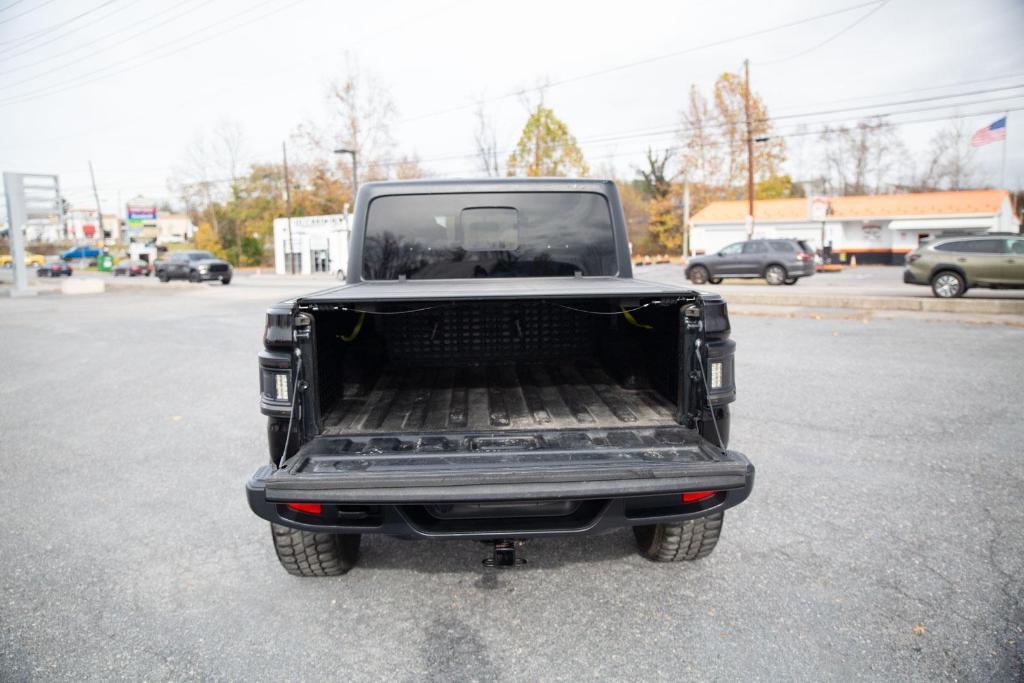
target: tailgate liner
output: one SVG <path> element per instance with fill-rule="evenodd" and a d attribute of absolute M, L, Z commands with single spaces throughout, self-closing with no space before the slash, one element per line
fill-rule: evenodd
<path fill-rule="evenodd" d="M 677 428 L 655 428 L 459 434 L 427 434 L 420 436 L 369 435 L 361 437 L 319 437 L 304 445 L 279 471 L 269 467 L 260 470 L 250 484 L 264 489 L 267 501 L 294 501 L 299 500 L 385 502 L 611 497 L 687 490 L 697 486 L 719 490 L 745 486 L 753 468 L 742 454 L 712 448 L 691 430 Z"/>

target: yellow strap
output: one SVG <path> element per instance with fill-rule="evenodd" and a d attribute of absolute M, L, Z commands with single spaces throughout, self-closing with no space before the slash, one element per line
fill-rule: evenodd
<path fill-rule="evenodd" d="M 347 335 L 337 335 L 343 342 L 353 342 L 359 334 L 362 328 L 365 317 L 365 312 L 360 312 L 358 319 L 351 333 Z"/>
<path fill-rule="evenodd" d="M 620 306 L 621 311 L 627 322 L 633 326 L 643 329 L 650 330 L 654 329 L 653 325 L 642 324 L 637 321 L 632 314 L 628 311 L 622 306 Z"/>

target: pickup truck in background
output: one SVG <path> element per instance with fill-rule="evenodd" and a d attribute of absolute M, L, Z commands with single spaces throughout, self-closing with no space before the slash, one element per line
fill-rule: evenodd
<path fill-rule="evenodd" d="M 579 535 L 633 527 L 640 554 L 654 561 L 694 560 L 708 555 L 718 542 L 726 510 L 748 498 L 755 470 L 744 455 L 727 449 L 730 427 L 729 404 L 735 400 L 733 341 L 725 302 L 717 295 L 632 278 L 625 222 L 614 183 L 594 180 L 381 181 L 359 188 L 346 284 L 277 304 L 268 310 L 260 364 L 260 408 L 268 420 L 269 462 L 256 470 L 245 486 L 251 510 L 270 522 L 273 544 L 283 568 L 299 576 L 339 575 L 355 565 L 362 533 L 417 538 L 482 540 L 492 545 L 491 565 L 516 565 L 518 546 L 530 537 Z"/>
<path fill-rule="evenodd" d="M 218 258 L 209 252 L 184 250 L 170 252 L 166 259 L 156 261 L 152 270 L 160 281 L 165 283 L 172 279 L 185 279 L 196 283 L 205 281 L 218 280 L 224 285 L 230 284 L 233 274 L 233 269 L 227 261 Z"/>

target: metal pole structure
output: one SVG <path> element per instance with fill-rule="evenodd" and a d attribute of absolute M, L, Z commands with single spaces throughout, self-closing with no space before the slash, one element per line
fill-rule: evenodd
<path fill-rule="evenodd" d="M 746 124 L 746 140 L 748 168 L 747 190 L 748 198 L 748 239 L 752 239 L 754 230 L 754 189 L 753 148 L 751 122 L 749 61 L 747 58 L 744 62 L 744 104 Z"/>
<path fill-rule="evenodd" d="M 35 295 L 35 290 L 28 289 L 25 259 L 24 236 L 24 228 L 27 221 L 27 214 L 24 197 L 24 179 L 20 174 L 4 172 L 3 176 L 5 193 L 12 264 L 14 272 L 14 286 L 11 292 L 12 297 Z"/>
<path fill-rule="evenodd" d="M 291 216 L 292 212 L 290 194 L 290 187 L 288 167 L 286 147 L 286 143 L 282 141 L 283 163 L 286 203 L 286 212 L 288 236 L 288 255 L 286 272 L 294 274 L 295 269 L 294 264 L 294 257 Z"/>
<path fill-rule="evenodd" d="M 1008 140 L 1008 112 L 1004 112 L 1004 117 L 1005 121 L 1004 126 L 1005 135 L 1003 141 L 1002 156 L 1000 189 L 1006 189 L 1005 174 L 1006 176 L 1006 163 Z"/>
<path fill-rule="evenodd" d="M 91 160 L 88 162 L 94 197 L 96 202 L 97 212 L 97 224 L 98 236 L 103 244 L 103 216 Z M 84 267 L 85 262 L 84 249 L 82 255 L 82 266 Z M 100 259 L 98 256 L 97 260 L 97 264 L 99 264 Z"/>
<path fill-rule="evenodd" d="M 357 159 L 357 152 L 353 149 L 335 149 L 334 154 L 347 154 L 351 156 L 352 160 L 353 199 L 353 203 L 358 190 Z"/>

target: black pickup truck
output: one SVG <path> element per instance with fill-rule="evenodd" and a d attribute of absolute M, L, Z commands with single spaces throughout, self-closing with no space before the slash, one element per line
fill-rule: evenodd
<path fill-rule="evenodd" d="M 494 545 L 487 564 L 515 565 L 517 547 L 529 537 L 578 535 L 632 527 L 641 553 L 654 561 L 694 560 L 709 554 L 719 538 L 725 510 L 743 501 L 753 488 L 754 468 L 744 455 L 727 449 L 730 403 L 735 399 L 734 350 L 726 304 L 719 296 L 633 279 L 623 213 L 614 183 L 594 180 L 498 180 L 381 182 L 361 186 L 356 202 L 347 284 L 274 305 L 268 310 L 260 369 L 261 410 L 268 417 L 269 459 L 246 483 L 249 506 L 270 525 L 280 563 L 293 575 L 316 576 L 344 574 L 355 563 L 362 534 L 373 533 L 415 538 L 477 539 Z"/>

